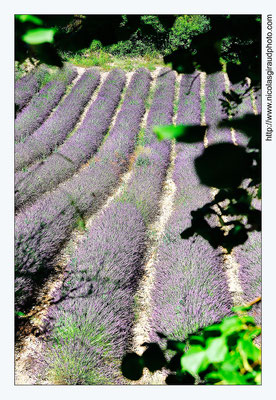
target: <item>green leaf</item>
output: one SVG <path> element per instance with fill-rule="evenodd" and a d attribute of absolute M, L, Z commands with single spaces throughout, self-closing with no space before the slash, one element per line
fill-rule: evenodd
<path fill-rule="evenodd" d="M 262 385 L 261 384 L 261 376 L 262 376 L 261 372 L 258 372 L 255 378 L 255 380 L 256 384 Z"/>
<path fill-rule="evenodd" d="M 223 384 L 243 385 L 247 384 L 247 381 L 246 376 L 241 375 L 238 371 L 232 371 L 220 370 L 220 374 L 222 378 L 223 382 Z"/>
<path fill-rule="evenodd" d="M 180 352 L 184 352 L 186 347 L 186 344 L 180 341 L 172 340 L 168 340 L 167 343 L 167 348 L 168 350 L 172 350 Z"/>
<path fill-rule="evenodd" d="M 230 364 L 234 366 L 236 370 L 243 368 L 243 362 L 240 354 L 236 351 L 230 351 L 232 352 L 228 352 L 223 363 L 222 363 L 220 368 L 224 368 L 224 363 L 225 365 L 225 369 L 228 370 L 232 370 L 232 367 L 231 369 Z"/>
<path fill-rule="evenodd" d="M 209 338 L 206 343 L 206 354 L 208 358 L 211 363 L 222 362 L 224 359 L 228 351 L 228 348 L 224 337 L 219 337 L 217 338 Z"/>
<path fill-rule="evenodd" d="M 187 371 L 193 375 L 197 374 L 201 371 L 205 370 L 208 366 L 209 365 L 209 361 L 205 349 L 198 345 L 193 345 L 181 358 L 181 366 L 183 371 Z"/>
<path fill-rule="evenodd" d="M 31 22 L 37 25 L 43 25 L 43 21 L 39 18 L 35 16 L 31 15 L 15 15 L 15 18 L 19 20 L 19 21 L 23 23 L 26 22 Z"/>
<path fill-rule="evenodd" d="M 221 336 L 221 324 L 215 324 L 208 326 L 204 328 L 203 333 L 204 338 L 205 340 L 210 337 L 217 337 Z"/>
<path fill-rule="evenodd" d="M 255 320 L 253 316 L 247 315 L 242 315 L 240 318 L 242 323 L 245 324 L 253 326 L 256 326 Z"/>
<path fill-rule="evenodd" d="M 205 345 L 205 341 L 203 337 L 201 336 L 192 335 L 188 337 L 189 341 L 190 344 L 193 345 L 197 344 L 203 346 Z"/>
<path fill-rule="evenodd" d="M 24 313 L 19 311 L 15 311 L 15 314 L 20 317 L 26 317 L 26 313 L 25 315 Z"/>
<path fill-rule="evenodd" d="M 123 376 L 124 376 L 128 379 L 133 380 L 138 380 L 142 377 L 144 364 L 143 358 L 134 353 L 127 353 L 123 358 L 122 360 L 121 369 Z"/>
<path fill-rule="evenodd" d="M 216 371 L 208 373 L 205 377 L 206 382 L 212 384 L 214 384 L 219 382 L 223 379 L 222 378 L 219 372 Z"/>
<path fill-rule="evenodd" d="M 194 125 L 178 125 L 176 126 L 170 125 L 166 126 L 157 126 L 153 127 L 154 134 L 156 133 L 158 140 L 171 139 L 175 138 L 178 142 L 191 143 L 202 142 L 204 138 L 205 133 L 208 126 Z"/>
<path fill-rule="evenodd" d="M 261 334 L 261 327 L 259 326 L 255 327 L 254 329 L 250 330 L 249 335 L 251 338 L 255 338 L 257 336 Z"/>
<path fill-rule="evenodd" d="M 236 385 L 240 384 L 244 385 L 248 383 L 247 382 L 246 377 L 242 375 L 237 371 L 218 370 L 220 371 L 216 372 L 212 372 L 206 375 L 205 378 L 207 382 L 213 384 L 217 383 L 222 384 L 230 384 Z"/>
<path fill-rule="evenodd" d="M 22 37 L 22 40 L 27 43 L 31 45 L 35 45 L 44 43 L 46 42 L 53 43 L 56 30 L 55 28 L 37 28 L 35 29 L 31 29 L 26 32 Z"/>
<path fill-rule="evenodd" d="M 221 330 L 223 335 L 226 336 L 230 335 L 235 332 L 239 331 L 244 328 L 243 327 L 244 324 L 243 324 L 238 316 L 234 316 L 232 317 L 226 318 L 221 322 L 220 327 Z"/>
<path fill-rule="evenodd" d="M 260 349 L 255 346 L 253 342 L 249 340 L 245 340 L 241 338 L 242 339 L 239 339 L 237 346 L 238 351 L 240 352 L 242 356 L 253 361 L 255 361 L 259 359 L 261 355 L 261 353 Z"/>
<path fill-rule="evenodd" d="M 239 364 L 235 363 L 234 360 L 228 360 L 222 363 L 224 364 L 221 364 L 220 369 L 221 370 L 227 371 L 229 372 L 233 372 L 239 370 L 240 367 Z"/>
<path fill-rule="evenodd" d="M 244 306 L 240 306 L 232 307 L 232 311 L 235 313 L 243 312 L 245 311 L 249 311 L 252 307 L 253 306 L 248 306 L 242 305 Z"/>

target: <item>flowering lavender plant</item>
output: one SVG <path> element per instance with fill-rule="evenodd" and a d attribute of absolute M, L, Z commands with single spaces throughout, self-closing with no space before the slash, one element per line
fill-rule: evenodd
<path fill-rule="evenodd" d="M 15 284 L 17 289 L 16 303 L 20 310 L 29 303 L 34 300 L 37 287 L 41 284 L 40 281 L 49 274 L 52 268 L 51 261 L 73 228 L 77 218 L 85 214 L 96 212 L 118 182 L 120 175 L 127 167 L 129 158 L 134 148 L 136 136 L 139 130 L 139 124 L 145 109 L 144 102 L 149 88 L 150 76 L 148 71 L 141 69 L 134 74 L 126 93 L 126 97 L 114 126 L 111 131 L 109 136 L 87 169 L 80 171 L 78 175 L 68 180 L 62 187 L 38 200 L 34 205 L 22 212 L 16 217 L 15 240 L 16 277 Z M 21 284 L 26 278 L 26 286 Z"/>
<path fill-rule="evenodd" d="M 218 122 L 223 119 L 227 119 L 228 117 L 227 113 L 223 110 L 222 105 L 220 99 L 224 90 L 225 92 L 225 82 L 223 73 L 219 72 L 211 75 L 207 75 L 205 87 L 205 99 L 206 103 L 205 116 L 206 122 L 209 127 L 207 134 L 208 144 L 210 145 L 215 143 L 226 142 L 231 142 L 231 132 L 230 128 L 221 129 L 217 127 Z"/>
<path fill-rule="evenodd" d="M 57 186 L 59 183 L 73 175 L 81 165 L 87 161 L 97 150 L 110 124 L 114 112 L 120 98 L 120 94 L 125 83 L 125 75 L 123 71 L 119 70 L 112 70 L 104 83 L 95 101 L 91 106 L 83 122 L 77 132 L 61 145 L 46 161 L 41 163 L 38 168 L 26 174 L 25 179 L 15 186 L 15 207 L 18 208 L 28 201 L 36 199 L 42 193 Z"/>
<path fill-rule="evenodd" d="M 96 371 L 100 368 L 101 374 L 106 373 L 108 382 L 113 384 L 116 374 L 114 370 L 125 351 L 134 318 L 133 311 L 134 296 L 141 271 L 143 256 L 145 248 L 145 226 L 140 215 L 135 206 L 128 204 L 113 204 L 100 215 L 94 222 L 88 234 L 68 264 L 66 271 L 66 278 L 60 290 L 55 293 L 55 304 L 50 308 L 45 321 L 48 337 L 43 354 L 44 361 L 49 365 L 48 372 L 54 381 L 69 384 L 93 384 L 97 383 Z"/>
<path fill-rule="evenodd" d="M 95 89 L 99 83 L 100 77 L 100 73 L 95 69 L 88 69 L 81 77 L 68 95 L 58 107 L 51 117 L 46 120 L 45 123 L 23 142 L 21 142 L 15 145 L 15 169 L 16 171 L 35 161 L 39 157 L 44 157 L 48 155 L 59 145 L 66 139 L 66 137 L 73 129 L 80 116 L 80 115 Z"/>
<path fill-rule="evenodd" d="M 34 132 L 45 120 L 50 114 L 52 110 L 59 102 L 65 91 L 68 84 L 70 84 L 77 74 L 76 70 L 70 67 L 67 67 L 59 73 L 55 79 L 49 82 L 35 95 L 27 106 L 17 115 L 15 122 L 15 141 L 18 142 L 23 140 Z"/>
<path fill-rule="evenodd" d="M 153 126 L 158 125 L 164 125 L 172 123 L 174 94 L 175 74 L 174 72 L 167 68 L 162 68 L 159 73 L 157 79 L 153 99 L 148 116 L 144 136 L 145 144 L 149 144 L 157 141 L 156 136 L 152 130 Z"/>
<path fill-rule="evenodd" d="M 190 333 L 201 327 L 219 320 L 230 312 L 232 301 L 227 285 L 227 281 L 222 269 L 223 259 L 219 250 L 214 250 L 207 241 L 200 237 L 184 240 L 180 239 L 180 233 L 190 222 L 190 214 L 191 210 L 204 204 L 210 197 L 209 189 L 200 184 L 193 166 L 193 158 L 203 149 L 201 144 L 192 147 L 179 144 L 173 179 L 176 185 L 176 192 L 174 202 L 174 210 L 167 224 L 161 244 L 158 250 L 154 287 L 152 295 L 153 309 L 151 323 L 151 340 L 159 340 L 155 331 L 162 332 L 170 337 L 182 340 Z"/>
<path fill-rule="evenodd" d="M 21 110 L 30 100 L 34 95 L 41 87 L 44 78 L 49 73 L 45 67 L 46 66 L 40 66 L 23 77 L 15 82 L 15 104 L 17 108 L 17 112 L 21 111 Z"/>

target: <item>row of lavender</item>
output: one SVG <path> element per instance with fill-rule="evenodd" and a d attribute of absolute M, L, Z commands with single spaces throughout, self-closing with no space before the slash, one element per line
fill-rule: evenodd
<path fill-rule="evenodd" d="M 98 218 L 94 222 L 89 234 L 67 267 L 67 275 L 62 288 L 56 295 L 58 305 L 51 308 L 46 325 L 50 335 L 46 353 L 46 363 L 51 365 L 50 373 L 56 382 L 65 383 L 115 383 L 120 360 L 125 350 L 133 321 L 133 300 L 141 272 L 146 236 L 146 226 L 154 217 L 158 207 L 162 186 L 170 156 L 170 143 L 153 143 L 140 153 L 133 167 L 133 175 L 127 188 L 119 199 Z M 146 70 L 140 70 L 133 78 L 127 91 L 124 102 L 113 129 L 91 165 L 95 185 L 97 181 L 102 187 L 108 175 L 111 179 L 111 187 L 115 185 L 114 177 L 118 182 L 118 173 L 125 163 L 127 155 L 133 151 L 139 122 L 145 110 L 143 102 L 149 89 L 150 75 Z M 84 183 L 84 175 L 77 181 Z M 84 200 L 82 195 L 79 200 Z"/>
<path fill-rule="evenodd" d="M 50 114 L 52 110 L 59 102 L 66 90 L 66 88 L 73 80 L 77 75 L 76 70 L 70 66 L 64 66 L 52 81 L 51 79 L 39 92 L 34 95 L 29 103 L 17 116 L 15 120 L 15 141 L 18 142 L 23 141 L 37 129 L 45 120 Z"/>
<path fill-rule="evenodd" d="M 135 140 L 139 130 L 139 125 L 145 110 L 144 104 L 149 88 L 151 78 L 148 71 L 141 69 L 136 72 L 132 78 L 123 103 L 115 123 L 106 140 L 88 167 L 62 185 L 52 193 L 46 195 L 17 216 L 15 225 L 16 293 L 16 305 L 18 309 L 25 309 L 34 299 L 37 288 L 52 269 L 51 261 L 72 230 L 78 217 L 96 212 L 106 199 L 118 182 L 122 172 L 126 170 L 130 156 L 135 146 Z"/>
<path fill-rule="evenodd" d="M 134 297 L 141 276 L 147 235 L 146 226 L 154 216 L 152 211 L 158 207 L 163 181 L 169 159 L 170 147 L 168 143 L 154 144 L 147 156 L 148 167 L 137 161 L 134 166 L 134 175 L 122 198 L 116 200 L 94 221 L 90 230 L 68 264 L 66 270 L 66 278 L 61 288 L 55 295 L 56 305 L 52 306 L 45 321 L 47 336 L 44 353 L 46 362 L 50 367 L 47 372 L 56 383 L 75 384 L 120 383 L 119 374 L 120 361 L 127 347 L 134 320 Z M 146 199 L 141 209 L 141 198 Z"/>
<path fill-rule="evenodd" d="M 140 150 L 132 167 L 132 176 L 123 192 L 99 217 L 95 219 L 89 232 L 67 266 L 65 280 L 61 289 L 56 292 L 55 300 L 59 303 L 51 307 L 45 322 L 48 338 L 45 348 L 45 363 L 50 366 L 47 372 L 55 382 L 73 384 L 122 383 L 119 372 L 120 362 L 128 344 L 134 319 L 134 297 L 142 272 L 148 224 L 156 217 L 164 180 L 170 157 L 170 142 L 162 143 L 154 143 Z M 171 116 L 167 117 L 166 123 L 171 123 Z M 168 99 L 167 107 L 171 105 Z"/>
<path fill-rule="evenodd" d="M 28 103 L 35 93 L 39 91 L 43 85 L 44 80 L 46 80 L 50 73 L 43 64 L 42 66 L 41 66 L 27 74 L 15 82 L 15 104 L 18 112 Z"/>
<path fill-rule="evenodd" d="M 162 80 L 164 80 L 164 76 L 168 78 L 169 78 L 168 81 L 170 80 L 170 74 L 166 73 L 165 75 L 164 73 L 159 77 L 159 81 L 157 87 L 156 93 L 157 93 L 159 89 L 161 86 Z M 160 106 L 158 111 L 158 109 L 157 107 L 157 112 L 156 114 L 158 119 L 158 112 L 159 112 L 159 115 L 164 115 L 164 112 L 161 107 L 161 114 L 160 111 Z M 187 122 L 188 114 L 187 116 L 187 112 L 184 118 L 183 116 L 183 121 Z M 172 101 L 167 108 L 168 109 L 170 109 L 172 106 Z M 172 90 L 173 84 L 171 84 L 169 92 L 173 91 Z M 166 105 L 163 101 L 163 109 L 166 109 Z M 148 127 L 150 124 L 150 122 L 152 118 L 149 118 L 148 121 Z M 154 99 L 159 99 L 159 96 L 156 95 Z M 182 107 L 182 108 L 187 110 L 189 108 Z M 180 113 L 181 107 L 181 103 L 180 106 L 179 111 Z M 179 117 L 178 119 L 178 123 L 180 123 L 181 121 L 179 122 Z M 112 165 L 116 165 L 116 160 L 115 163 Z M 168 96 L 169 99 L 172 96 Z M 168 120 L 168 123 L 172 122 Z M 173 77 L 171 79 L 173 82 Z M 87 205 L 83 208 L 87 207 Z M 188 77 L 184 78 L 187 79 L 187 78 Z M 187 86 L 186 90 L 188 88 Z M 98 166 L 100 166 L 99 163 Z M 186 98 L 187 100 L 187 95 Z M 152 114 L 152 109 L 151 112 Z M 155 101 L 156 104 L 156 100 Z"/>
<path fill-rule="evenodd" d="M 244 300 L 249 302 L 255 299 L 261 295 L 261 236 L 260 232 L 249 233 L 249 238 L 244 245 L 239 246 L 234 250 L 233 254 L 239 265 L 239 278 L 243 291 Z M 209 144 L 216 143 L 222 141 L 231 141 L 231 133 L 230 129 L 218 129 L 215 125 L 226 116 L 222 110 L 218 94 L 226 90 L 225 77 L 221 73 L 207 77 L 205 90 L 206 104 L 206 122 L 211 124 L 211 129 L 208 129 L 207 137 Z M 253 114 L 254 108 L 250 93 L 250 91 L 235 111 L 235 118 L 239 118 L 247 114 Z M 250 138 L 241 132 L 235 131 L 235 140 L 238 145 L 246 146 Z M 261 90 L 253 94 L 255 104 L 257 112 L 261 113 Z M 248 88 L 248 83 L 244 85 L 236 84 L 229 87 L 238 94 L 244 93 Z M 253 314 L 256 318 L 257 322 L 261 323 L 261 308 L 260 303 L 253 307 Z M 261 202 L 255 200 L 254 206 L 261 211 Z"/>
<path fill-rule="evenodd" d="M 94 69 L 88 69 L 81 77 L 61 104 L 57 108 L 55 112 L 30 136 L 26 139 L 24 143 L 21 142 L 15 145 L 15 170 L 17 171 L 30 164 L 40 157 L 46 157 L 56 148 L 54 147 L 61 145 L 68 135 L 73 129 L 79 118 L 84 108 L 90 99 L 100 80 L 100 74 L 98 70 Z"/>
<path fill-rule="evenodd" d="M 244 244 L 237 247 L 234 251 L 235 257 L 240 266 L 239 271 L 239 278 L 243 291 L 244 299 L 246 302 L 250 302 L 261 296 L 262 290 L 262 269 L 261 246 L 261 232 L 250 232 L 248 239 Z M 238 108 L 237 116 L 244 114 L 253 112 L 253 105 L 249 96 L 242 104 L 242 109 Z M 251 314 L 254 316 L 257 323 L 261 325 L 261 303 L 257 303 L 252 307 Z M 261 114 L 261 92 L 260 90 L 253 95 L 257 113 Z M 247 145 L 249 138 L 241 133 L 236 132 L 238 144 Z M 261 201 L 255 198 L 253 204 L 256 209 L 261 210 Z M 260 338 L 257 338 L 257 344 L 261 342 Z M 242 88 L 237 88 L 238 90 L 242 90 Z"/>
<path fill-rule="evenodd" d="M 157 332 L 163 332 L 171 337 L 183 340 L 189 333 L 218 320 L 230 313 L 232 302 L 228 289 L 227 280 L 223 272 L 223 259 L 220 251 L 214 251 L 207 241 L 199 237 L 184 240 L 180 239 L 180 233 L 190 225 L 190 212 L 210 201 L 210 190 L 200 184 L 194 169 L 194 160 L 203 150 L 203 143 L 193 145 L 177 145 L 177 154 L 173 176 L 176 187 L 173 212 L 168 221 L 158 252 L 158 260 L 155 266 L 155 282 L 152 294 L 151 340 L 158 340 Z M 200 80 L 194 76 L 183 76 L 180 85 L 179 111 L 177 118 L 177 124 L 185 123 L 200 124 Z M 215 126 L 211 126 L 209 133 L 215 134 Z M 212 85 L 217 86 L 212 82 L 207 81 L 206 86 Z M 207 109 L 209 100 L 213 102 L 214 98 L 207 98 Z M 192 93 L 192 100 L 189 99 L 189 93 Z"/>
<path fill-rule="evenodd" d="M 69 178 L 77 171 L 80 166 L 93 156 L 103 139 L 104 135 L 107 131 L 112 119 L 115 110 L 118 105 L 126 79 L 125 74 L 122 70 L 116 69 L 111 71 L 100 89 L 97 97 L 89 109 L 79 129 L 71 136 L 53 153 L 43 162 L 39 162 L 31 167 L 22 178 L 22 173 L 15 175 L 15 208 L 18 209 L 25 203 L 37 198 L 46 191 L 54 188 L 63 181 Z"/>
<path fill-rule="evenodd" d="M 156 137 L 152 130 L 153 126 L 158 125 L 164 125 L 172 123 L 173 110 L 173 104 L 175 93 L 175 86 L 174 88 L 176 78 L 175 73 L 168 68 L 163 68 L 160 72 L 156 84 L 155 93 L 148 116 L 147 121 L 147 125 L 145 131 L 145 136 L 144 140 L 145 144 L 149 144 L 156 141 Z"/>
<path fill-rule="evenodd" d="M 96 220 L 82 246 L 68 265 L 67 276 L 61 293 L 56 294 L 60 306 L 52 308 L 50 318 L 50 342 L 56 342 L 55 348 L 50 344 L 49 360 L 54 374 L 66 383 L 105 383 L 99 375 L 105 374 L 108 382 L 114 382 L 116 366 L 125 348 L 133 319 L 133 294 L 137 286 L 143 260 L 146 226 L 157 213 L 162 184 L 169 158 L 169 143 L 156 144 L 151 128 L 156 122 L 169 125 L 172 121 L 174 82 L 174 74 L 163 70 L 157 80 L 157 85 L 145 132 L 146 143 L 154 143 L 147 147 L 137 156 L 129 186 L 112 206 Z M 139 70 L 133 76 L 114 127 L 88 167 L 62 185 L 50 195 L 47 195 L 16 218 L 16 259 L 17 263 L 16 282 L 17 295 L 16 304 L 19 310 L 28 306 L 42 281 L 51 269 L 51 261 L 74 226 L 76 219 L 80 216 L 97 211 L 117 184 L 121 175 L 125 171 L 134 148 L 140 121 L 145 110 L 144 103 L 149 89 L 150 75 L 146 70 Z M 175 208 L 159 251 L 162 262 L 158 264 L 154 297 L 153 327 L 152 338 L 156 329 L 180 338 L 198 327 L 216 320 L 229 312 L 231 301 L 227 288 L 226 280 L 221 271 L 222 260 L 219 253 L 208 247 L 208 243 L 199 239 L 184 244 L 178 234 L 189 225 L 190 211 L 209 200 L 209 192 L 199 184 L 193 170 L 193 160 L 202 150 L 202 145 L 186 147 L 179 146 L 174 176 L 177 187 Z M 192 85 L 193 99 L 189 107 L 182 106 L 187 100 L 187 92 L 193 77 L 183 76 L 180 88 L 180 101 L 177 123 L 200 123 L 199 78 Z M 170 95 L 160 97 L 160 90 L 163 86 Z M 121 244 L 118 253 L 113 244 L 116 238 Z"/>

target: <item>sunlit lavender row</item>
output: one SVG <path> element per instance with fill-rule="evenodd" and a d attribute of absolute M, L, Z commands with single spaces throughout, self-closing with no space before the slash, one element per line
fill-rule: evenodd
<path fill-rule="evenodd" d="M 44 162 L 40 163 L 37 169 L 31 171 L 30 173 L 26 172 L 25 179 L 20 181 L 15 187 L 15 205 L 16 209 L 23 205 L 27 201 L 33 200 L 46 191 L 55 187 L 61 182 L 73 175 L 81 165 L 87 161 L 96 151 L 103 139 L 104 135 L 107 131 L 112 119 L 115 110 L 119 102 L 121 93 L 125 83 L 125 75 L 123 71 L 119 70 L 112 70 L 109 74 L 102 86 L 95 101 L 92 104 L 78 130 L 67 140 L 51 155 Z"/>
<path fill-rule="evenodd" d="M 203 143 L 193 145 L 177 145 L 177 154 L 173 176 L 173 180 L 176 186 L 173 211 L 168 221 L 158 250 L 155 268 L 154 287 L 152 294 L 151 340 L 158 340 L 157 332 L 162 332 L 173 338 L 182 339 L 199 328 L 219 320 L 230 312 L 232 304 L 232 300 L 228 290 L 227 279 L 223 271 L 223 257 L 219 250 L 214 250 L 207 241 L 201 237 L 191 238 L 187 240 L 181 239 L 180 234 L 183 230 L 190 226 L 190 212 L 203 205 L 211 199 L 210 189 L 200 184 L 194 168 L 194 160 L 203 150 Z M 196 124 L 200 123 L 200 111 L 198 107 L 200 84 L 194 80 L 195 99 L 189 109 L 191 114 L 189 122 Z M 181 85 L 179 104 L 185 104 L 188 93 Z M 183 109 L 179 107 L 180 112 L 178 116 L 179 123 L 185 123 L 183 116 Z"/>
<path fill-rule="evenodd" d="M 153 220 L 153 218 L 157 216 L 159 211 L 159 201 L 162 189 L 162 185 L 164 181 L 170 160 L 170 153 L 171 147 L 169 142 L 163 142 L 159 143 L 155 143 L 149 146 L 146 146 L 138 155 L 133 166 L 133 172 L 127 187 L 120 197 L 117 200 L 124 203 L 134 203 L 141 213 L 146 224 Z"/>
<path fill-rule="evenodd" d="M 223 142 L 230 142 L 232 141 L 230 128 L 218 128 L 217 125 L 222 119 L 227 119 L 227 114 L 223 110 L 221 101 L 219 100 L 223 98 L 222 92 L 226 90 L 225 78 L 224 74 L 222 72 L 208 75 L 207 75 L 206 79 L 205 88 L 205 115 L 206 123 L 209 127 L 207 133 L 207 139 L 209 145 L 216 143 Z"/>
<path fill-rule="evenodd" d="M 60 290 L 56 292 L 55 297 L 57 304 L 52 306 L 47 314 L 45 324 L 48 334 L 43 352 L 41 356 L 48 367 L 48 372 L 54 381 L 63 384 L 82 384 L 115 383 L 119 370 L 120 361 L 126 349 L 134 318 L 133 308 L 134 296 L 141 273 L 144 252 L 145 248 L 146 228 L 143 222 L 141 214 L 134 205 L 114 203 L 97 218 L 89 232 L 66 267 L 66 277 Z"/>
<path fill-rule="evenodd" d="M 208 129 L 207 133 L 208 145 L 232 140 L 230 128 L 219 129 L 217 123 L 228 116 L 222 110 L 220 98 L 227 82 L 223 72 L 207 75 L 205 85 L 205 99 L 202 92 L 205 73 L 184 74 L 176 83 L 177 74 L 168 68 L 161 68 L 156 79 L 145 67 L 135 71 L 126 87 L 127 75 L 122 69 L 114 69 L 101 80 L 99 68 L 86 70 L 74 85 L 69 86 L 76 76 L 76 71 L 67 67 L 55 84 L 51 81 L 28 97 L 16 120 L 15 175 L 15 308 L 18 315 L 26 314 L 40 302 L 41 288 L 56 277 L 57 260 L 65 246 L 70 243 L 70 249 L 59 277 L 60 285 L 55 291 L 40 327 L 42 348 L 37 360 L 41 367 L 42 378 L 54 384 L 126 384 L 120 372 L 120 364 L 123 356 L 133 342 L 133 329 L 138 317 L 135 300 L 144 272 L 146 257 L 151 249 L 152 223 L 158 221 L 164 200 L 173 193 L 172 207 L 156 252 L 157 256 L 153 266 L 153 286 L 149 292 L 151 308 L 149 315 L 150 341 L 160 341 L 157 331 L 182 341 L 190 333 L 230 315 L 233 301 L 225 268 L 222 248 L 215 249 L 199 235 L 183 240 L 179 234 L 191 225 L 191 212 L 213 199 L 210 188 L 201 184 L 194 168 L 194 161 L 204 150 L 204 143 L 176 144 L 176 158 L 172 143 L 166 140 L 158 142 L 152 127 L 159 125 L 171 125 L 174 119 L 177 124 L 200 125 L 204 113 Z M 245 301 L 250 301 L 260 295 L 261 266 L 260 257 L 260 235 L 253 233 L 244 245 L 236 248 L 232 255 L 240 265 L 239 280 L 243 289 Z M 238 108 L 238 116 L 253 112 L 251 99 L 248 95 L 244 104 Z M 238 144 L 246 144 L 246 137 L 236 132 Z M 260 324 L 260 306 L 255 306 L 253 312 Z M 173 183 L 165 181 L 171 170 Z M 78 240 L 73 244 L 69 241 L 77 234 Z M 232 86 L 240 92 L 241 86 Z"/>
<path fill-rule="evenodd" d="M 76 70 L 71 67 L 66 67 L 55 77 L 57 78 L 47 83 L 38 93 L 34 95 L 30 102 L 17 116 L 15 122 L 15 141 L 17 142 L 22 141 L 34 132 L 45 120 L 50 114 L 52 110 L 59 102 L 66 90 L 67 85 L 69 85 L 77 75 Z"/>
<path fill-rule="evenodd" d="M 234 252 L 236 260 L 239 264 L 239 277 L 243 291 L 243 296 L 246 302 L 250 302 L 261 296 L 261 236 L 260 232 L 251 232 L 248 239 L 244 244 L 237 247 Z M 253 306 L 252 313 L 256 319 L 257 323 L 260 324 L 261 322 L 261 308 L 260 303 Z"/>
<path fill-rule="evenodd" d="M 48 372 L 56 382 L 71 384 L 120 383 L 119 372 L 120 361 L 128 346 L 134 320 L 134 297 L 142 274 L 146 237 L 146 227 L 157 211 L 164 178 L 159 170 L 166 171 L 170 146 L 165 142 L 148 147 L 147 156 L 142 160 L 148 160 L 147 163 L 136 162 L 133 167 L 133 176 L 121 198 L 113 202 L 93 223 L 92 227 L 66 268 L 66 278 L 61 289 L 56 292 L 55 297 L 57 304 L 52 306 L 44 322 L 48 333 L 45 346 L 44 361 L 49 365 Z M 97 374 L 97 370 L 101 371 L 101 380 Z M 73 333 L 68 341 L 68 332 Z M 148 173 L 144 174 L 146 165 Z M 69 361 L 73 359 L 74 365 Z"/>
<path fill-rule="evenodd" d="M 200 88 L 200 75 L 197 71 L 197 73 L 187 75 L 183 75 L 180 82 L 179 97 L 177 114 L 176 121 L 176 125 L 183 124 L 196 124 L 194 125 L 200 124 L 201 109 Z"/>
<path fill-rule="evenodd" d="M 87 69 L 61 104 L 57 108 L 53 115 L 45 121 L 39 129 L 26 139 L 24 143 L 19 143 L 15 145 L 15 170 L 18 170 L 33 162 L 39 157 L 44 157 L 48 155 L 59 145 L 64 141 L 67 136 L 73 129 L 87 103 L 90 99 L 95 89 L 99 83 L 100 77 L 100 73 L 95 69 Z"/>
<path fill-rule="evenodd" d="M 42 65 L 24 76 L 15 82 L 15 104 L 17 108 L 17 112 L 21 111 L 21 110 L 30 100 L 34 95 L 41 87 L 45 78 L 51 74 L 47 70 L 45 66 Z"/>
<path fill-rule="evenodd" d="M 156 136 L 152 130 L 153 126 L 158 125 L 167 125 L 172 123 L 173 111 L 173 104 L 175 92 L 174 86 L 176 77 L 174 72 L 167 68 L 162 68 L 159 73 L 156 81 L 156 85 L 150 110 L 147 119 L 147 125 L 145 130 L 144 139 L 145 143 L 149 144 L 157 141 Z"/>
<path fill-rule="evenodd" d="M 48 275 L 52 268 L 51 261 L 68 235 L 74 227 L 77 219 L 87 212 L 96 212 L 118 182 L 120 175 L 128 167 L 128 160 L 135 146 L 135 139 L 139 130 L 139 124 L 145 109 L 144 102 L 150 85 L 150 74 L 144 70 L 139 70 L 133 77 L 126 95 L 126 99 L 118 116 L 116 122 L 107 139 L 88 168 L 81 171 L 57 190 L 40 199 L 24 212 L 20 213 L 16 219 L 15 239 L 16 247 L 15 255 L 16 265 L 16 303 L 19 308 L 25 306 L 34 299 L 36 290 L 42 280 Z"/>
<path fill-rule="evenodd" d="M 199 328 L 219 320 L 229 313 L 232 305 L 232 301 L 228 289 L 227 280 L 223 270 L 223 260 L 220 252 L 213 249 L 208 242 L 201 237 L 191 238 L 187 240 L 180 239 L 180 233 L 190 225 L 190 211 L 203 205 L 211 199 L 209 189 L 200 185 L 193 169 L 192 157 L 189 153 L 189 148 L 185 147 L 177 156 L 173 178 L 177 188 L 174 200 L 174 210 L 168 222 L 159 248 L 157 257 L 154 288 L 152 292 L 152 301 L 151 340 L 158 340 L 156 332 L 162 332 L 173 338 L 182 339 Z"/>

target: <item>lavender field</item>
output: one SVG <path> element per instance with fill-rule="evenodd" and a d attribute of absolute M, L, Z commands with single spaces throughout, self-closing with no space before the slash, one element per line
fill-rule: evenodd
<path fill-rule="evenodd" d="M 18 108 L 15 123 L 15 304 L 18 326 L 16 358 L 16 383 L 66 385 L 129 384 L 120 372 L 120 363 L 126 351 L 137 350 L 143 342 L 160 340 L 156 332 L 162 332 L 173 339 L 184 340 L 188 334 L 218 321 L 230 314 L 240 287 L 244 305 L 261 294 L 261 238 L 259 233 L 252 233 L 247 242 L 232 251 L 230 257 L 240 267 L 233 274 L 226 265 L 223 248 L 214 249 L 200 236 L 182 240 L 179 234 L 191 224 L 191 211 L 202 206 L 213 198 L 210 188 L 201 184 L 194 168 L 194 161 L 208 145 L 221 142 L 247 143 L 245 136 L 228 128 L 218 129 L 217 124 L 225 115 L 221 108 L 219 92 L 230 90 L 225 72 L 208 75 L 204 73 L 179 74 L 168 68 L 157 68 L 153 73 L 142 67 L 129 74 L 117 67 L 106 73 L 96 67 L 87 69 L 68 66 L 42 87 L 41 81 L 46 71 L 40 68 L 17 80 L 15 87 L 15 97 Z M 189 145 L 167 140 L 159 142 L 153 130 L 154 126 L 172 124 L 209 125 L 204 142 Z M 259 110 L 260 95 L 253 105 L 250 96 L 238 112 L 239 116 Z M 261 324 L 261 309 L 251 311 Z"/>

